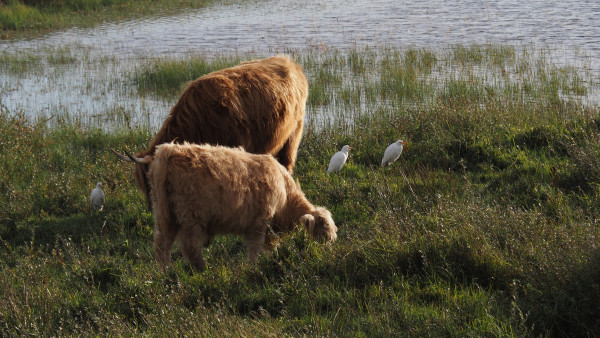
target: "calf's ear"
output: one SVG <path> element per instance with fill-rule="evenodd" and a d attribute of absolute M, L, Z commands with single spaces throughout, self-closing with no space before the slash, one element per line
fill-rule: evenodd
<path fill-rule="evenodd" d="M 302 216 L 301 216 L 299 220 L 300 224 L 302 224 L 308 231 L 311 235 L 314 233 L 315 221 L 314 216 L 310 214 L 306 214 Z"/>

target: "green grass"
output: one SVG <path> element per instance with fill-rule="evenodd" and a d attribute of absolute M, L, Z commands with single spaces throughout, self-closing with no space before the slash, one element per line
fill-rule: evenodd
<path fill-rule="evenodd" d="M 210 4 L 212 0 L 183 0 L 171 1 L 163 0 L 159 1 L 149 0 L 138 1 L 126 0 L 45 0 L 41 1 L 31 0 L 2 0 L 0 4 L 0 26 L 1 38 L 6 39 L 35 36 L 48 32 L 73 27 L 86 27 L 93 26 L 106 21 L 116 21 L 160 14 L 170 14 L 180 12 L 184 9 L 205 7 Z"/>
<path fill-rule="evenodd" d="M 35 73 L 41 73 L 43 67 L 47 65 L 51 66 L 70 65 L 74 64 L 79 61 L 72 51 L 70 47 L 58 47 L 56 48 L 44 48 L 39 52 L 34 53 L 19 51 L 17 52 L 5 50 L 0 53 L 0 71 L 13 76 L 20 76 Z"/>
<path fill-rule="evenodd" d="M 508 46 L 456 46 L 444 51 L 379 49 L 294 54 L 310 81 L 309 120 L 299 151 L 295 175 L 310 201 L 330 209 L 339 228 L 339 240 L 330 246 L 312 241 L 302 229 L 288 235 L 277 251 L 264 253 L 255 266 L 247 261 L 242 239 L 231 236 L 218 238 L 205 252 L 208 269 L 195 274 L 175 249 L 173 266 L 162 274 L 154 260 L 152 248 L 153 219 L 133 181 L 132 167 L 117 160 L 108 149 L 143 150 L 155 131 L 144 129 L 104 130 L 62 118 L 51 127 L 5 109 L 0 114 L 0 326 L 1 335 L 180 335 L 383 336 L 595 336 L 600 332 L 600 246 L 600 109 L 579 102 L 589 91 L 574 88 L 595 88 L 596 84 L 574 67 L 555 67 L 540 56 Z M 222 57 L 213 62 L 205 59 L 163 61 L 133 72 L 145 76 L 140 94 L 174 95 L 189 78 L 169 79 L 177 68 L 191 69 L 202 63 L 201 73 L 239 62 L 239 57 Z M 328 158 L 346 143 L 354 147 L 347 164 L 337 175 L 326 174 Z M 386 146 L 400 137 L 408 143 L 398 162 L 386 168 L 378 167 Z M 104 212 L 93 212 L 87 199 L 97 180 L 104 182 L 107 202 Z M 335 117 L 324 125 L 312 120 L 312 114 L 320 108 Z"/>
<path fill-rule="evenodd" d="M 240 63 L 240 58 L 228 58 L 220 57 L 213 60 L 200 56 L 181 60 L 164 60 L 151 62 L 145 65 L 134 73 L 131 77 L 140 94 L 150 94 L 162 97 L 176 97 L 185 87 L 187 83 L 201 76 L 216 70 L 230 67 Z"/>
<path fill-rule="evenodd" d="M 34 71 L 41 66 L 42 58 L 38 55 L 31 54 L 27 53 L 8 53 L 7 51 L 3 51 L 0 55 L 0 69 L 7 73 L 16 75 L 23 74 L 29 72 Z"/>

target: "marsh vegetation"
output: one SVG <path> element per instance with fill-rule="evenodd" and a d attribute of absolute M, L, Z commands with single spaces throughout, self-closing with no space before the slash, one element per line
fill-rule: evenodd
<path fill-rule="evenodd" d="M 158 1 L 150 0 L 137 1 L 125 0 L 1 0 L 0 5 L 0 32 L 2 32 L 2 38 L 10 38 L 37 35 L 51 31 L 73 27 L 87 27 L 97 25 L 103 22 L 130 19 L 160 14 L 164 15 L 176 13 L 186 8 L 198 8 L 206 6 L 213 0 Z"/>

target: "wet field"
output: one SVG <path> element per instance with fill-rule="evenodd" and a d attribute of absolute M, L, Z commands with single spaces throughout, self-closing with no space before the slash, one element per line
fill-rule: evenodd
<path fill-rule="evenodd" d="M 30 116 L 44 118 L 63 116 L 101 125 L 108 123 L 140 123 L 157 126 L 176 99 L 139 94 L 132 81 L 135 73 L 161 60 L 183 59 L 191 57 L 239 56 L 243 59 L 282 53 L 319 56 L 334 51 L 338 52 L 388 49 L 405 50 L 413 48 L 431 50 L 440 54 L 456 46 L 487 45 L 506 45 L 526 48 L 537 61 L 542 49 L 544 63 L 572 67 L 585 74 L 587 83 L 596 82 L 600 68 L 595 56 L 600 50 L 600 26 L 594 16 L 600 5 L 590 1 L 559 2 L 531 2 L 505 1 L 492 3 L 461 1 L 450 4 L 440 0 L 417 4 L 378 0 L 332 1 L 324 3 L 304 2 L 289 0 L 266 1 L 220 4 L 178 15 L 104 24 L 90 29 L 75 28 L 34 39 L 0 42 L 0 98 L 2 105 L 12 111 L 21 111 Z M 590 89 L 584 101 L 598 103 L 595 91 Z M 324 114 L 335 114 L 320 107 L 319 111 Z M 309 106 L 309 112 L 318 108 Z"/>

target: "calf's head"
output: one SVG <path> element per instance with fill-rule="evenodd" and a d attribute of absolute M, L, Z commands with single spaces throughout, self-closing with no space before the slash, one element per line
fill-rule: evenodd
<path fill-rule="evenodd" d="M 329 242 L 334 242 L 337 238 L 337 228 L 333 220 L 330 212 L 326 209 L 322 207 L 316 207 L 313 212 L 304 215 L 300 217 L 300 224 L 302 224 L 314 238 L 319 239 L 323 239 Z"/>

